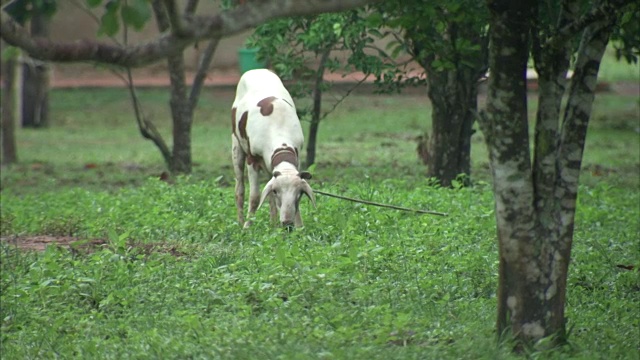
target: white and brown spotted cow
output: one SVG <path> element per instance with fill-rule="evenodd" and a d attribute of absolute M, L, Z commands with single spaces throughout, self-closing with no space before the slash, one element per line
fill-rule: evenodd
<path fill-rule="evenodd" d="M 232 107 L 232 156 L 236 182 L 235 194 L 238 222 L 246 228 L 251 224 L 251 218 L 269 194 L 270 213 L 272 222 L 276 221 L 276 208 L 279 212 L 279 219 L 281 224 L 288 227 L 303 225 L 299 209 L 299 205 L 302 195 L 307 195 L 315 207 L 315 198 L 312 190 L 306 180 L 311 178 L 311 173 L 298 171 L 298 155 L 304 141 L 303 133 L 292 98 L 277 75 L 267 69 L 259 69 L 245 72 L 237 86 L 236 97 Z M 244 210 L 244 166 L 245 160 L 247 164 L 250 194 L 248 219 L 245 223 Z M 259 172 L 262 168 L 273 175 L 260 195 Z"/>

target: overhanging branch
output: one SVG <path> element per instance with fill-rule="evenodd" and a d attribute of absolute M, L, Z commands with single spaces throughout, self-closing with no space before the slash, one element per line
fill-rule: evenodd
<path fill-rule="evenodd" d="M 41 38 L 32 38 L 26 29 L 18 24 L 6 13 L 2 12 L 0 27 L 0 36 L 9 44 L 22 48 L 32 57 L 37 59 L 58 62 L 91 62 L 106 63 L 126 67 L 140 67 L 180 52 L 185 48 L 199 40 L 227 37 L 275 18 L 310 15 L 326 12 L 337 12 L 355 8 L 378 0 L 256 0 L 211 16 L 192 16 L 183 17 L 179 36 L 173 33 L 163 33 L 153 40 L 148 42 L 130 46 L 122 46 L 86 39 L 70 42 L 59 42 Z"/>
<path fill-rule="evenodd" d="M 560 46 L 564 47 L 567 41 L 592 24 L 596 22 L 602 22 L 603 19 L 608 19 L 610 22 L 617 18 L 618 12 L 627 5 L 632 4 L 635 0 L 612 0 L 608 1 L 605 1 L 599 6 L 593 8 L 575 21 L 569 23 L 560 29 L 546 41 L 545 46 L 555 47 Z"/>

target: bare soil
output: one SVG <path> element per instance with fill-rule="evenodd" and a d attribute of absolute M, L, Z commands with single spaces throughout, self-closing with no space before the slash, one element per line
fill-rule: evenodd
<path fill-rule="evenodd" d="M 22 251 L 43 251 L 49 246 L 57 246 L 69 249 L 70 251 L 82 253 L 90 253 L 110 245 L 103 239 L 87 239 L 71 236 L 60 236 L 38 235 L 35 236 L 19 236 L 1 237 L 0 242 L 4 242 L 13 246 Z M 155 252 L 167 253 L 177 257 L 186 255 L 175 245 L 160 242 L 147 244 L 135 243 L 129 243 L 128 247 L 142 254 L 148 255 Z"/>
<path fill-rule="evenodd" d="M 54 65 L 51 74 L 51 88 L 75 88 L 94 87 L 103 88 L 127 86 L 123 71 L 117 72 L 85 66 Z M 155 67 L 134 69 L 133 75 L 134 85 L 138 87 L 170 87 L 170 79 L 166 69 Z M 206 77 L 204 86 L 227 88 L 233 91 L 241 75 L 235 66 L 225 68 L 215 68 L 209 71 Z M 327 73 L 324 78 L 337 86 L 345 86 L 350 87 L 361 81 L 364 83 L 358 88 L 361 92 L 368 92 L 374 89 L 374 80 L 372 76 L 364 80 L 365 76 L 361 71 L 347 74 Z M 635 81 L 630 81 L 611 83 L 602 81 L 598 83 L 596 91 L 601 92 L 613 92 L 625 96 L 633 96 L 640 97 L 640 84 Z M 529 91 L 537 91 L 537 79 L 535 73 L 527 72 Z M 189 71 L 186 75 L 187 83 L 191 84 L 195 73 Z M 404 89 L 409 93 L 414 93 L 423 89 Z M 415 72 L 408 76 L 419 76 L 419 72 Z"/>
<path fill-rule="evenodd" d="M 84 240 L 77 237 L 67 236 L 58 236 L 41 235 L 37 236 L 18 236 L 4 237 L 0 238 L 0 241 L 13 245 L 22 250 L 44 251 L 46 247 L 51 245 L 69 248 L 94 249 L 99 247 L 106 246 L 107 242 L 101 239 Z"/>

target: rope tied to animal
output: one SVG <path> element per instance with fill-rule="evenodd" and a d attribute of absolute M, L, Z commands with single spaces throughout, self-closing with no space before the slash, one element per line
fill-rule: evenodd
<path fill-rule="evenodd" d="M 412 212 L 420 214 L 425 214 L 441 216 L 448 216 L 447 213 L 440 212 L 427 210 L 410 208 L 394 205 L 386 204 L 370 201 L 348 197 L 334 194 L 314 189 L 315 193 L 343 200 L 374 206 L 393 209 L 403 211 Z"/>

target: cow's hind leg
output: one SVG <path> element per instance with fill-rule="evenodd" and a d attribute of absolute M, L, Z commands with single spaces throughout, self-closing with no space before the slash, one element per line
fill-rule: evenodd
<path fill-rule="evenodd" d="M 240 225 L 245 224 L 244 211 L 244 165 L 246 156 L 240 145 L 239 145 L 234 137 L 232 148 L 232 158 L 235 177 L 235 199 L 237 211 L 237 218 Z"/>
<path fill-rule="evenodd" d="M 244 227 L 246 228 L 251 225 L 251 221 L 255 214 L 260 202 L 260 196 L 261 196 L 259 180 L 259 167 L 258 169 L 255 162 L 251 165 L 247 165 L 248 171 L 248 177 L 250 189 L 249 190 L 249 204 L 248 219 L 245 223 Z"/>

